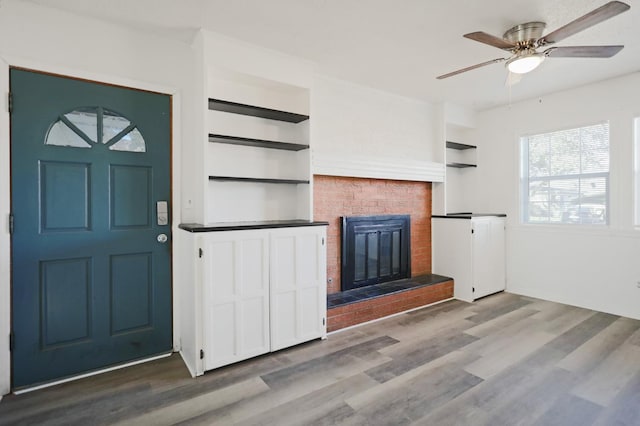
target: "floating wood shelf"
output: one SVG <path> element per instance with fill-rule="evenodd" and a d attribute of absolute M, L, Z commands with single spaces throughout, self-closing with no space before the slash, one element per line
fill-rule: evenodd
<path fill-rule="evenodd" d="M 309 116 L 300 114 L 266 108 L 238 103 L 210 98 L 208 102 L 209 109 L 219 111 L 251 116 L 273 120 L 295 123 L 299 123 L 309 119 Z"/>
<path fill-rule="evenodd" d="M 473 145 L 464 144 L 456 142 L 446 141 L 446 147 L 451 149 L 462 150 L 472 149 L 476 149 L 477 147 Z"/>
<path fill-rule="evenodd" d="M 308 180 L 284 179 L 258 178 L 242 177 L 220 176 L 209 176 L 209 180 L 213 181 L 232 182 L 264 183 L 275 184 L 308 184 L 311 182 Z"/>
<path fill-rule="evenodd" d="M 215 134 L 208 134 L 209 142 L 216 143 L 220 143 L 234 145 L 248 146 L 272 149 L 275 149 L 291 151 L 301 151 L 310 147 L 307 145 L 266 140 L 232 136 Z"/>
<path fill-rule="evenodd" d="M 462 163 L 453 162 L 451 163 L 447 163 L 446 165 L 447 167 L 458 168 L 464 168 L 477 167 L 477 165 L 476 164 Z"/>

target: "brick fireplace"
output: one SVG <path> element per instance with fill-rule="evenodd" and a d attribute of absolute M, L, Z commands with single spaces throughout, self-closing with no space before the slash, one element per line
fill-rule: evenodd
<path fill-rule="evenodd" d="M 375 215 L 410 215 L 411 239 L 410 269 L 412 278 L 431 274 L 431 182 L 421 182 L 378 179 L 314 175 L 314 220 L 328 221 L 327 240 L 327 294 L 339 293 L 341 288 L 340 278 L 341 250 L 340 246 L 341 220 L 342 216 Z M 412 308 L 452 297 L 453 293 L 452 281 L 395 294 L 388 298 L 375 298 L 363 304 L 351 304 L 328 310 L 328 329 L 331 331 Z"/>

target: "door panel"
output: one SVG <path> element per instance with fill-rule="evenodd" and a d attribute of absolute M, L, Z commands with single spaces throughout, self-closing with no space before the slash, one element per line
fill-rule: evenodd
<path fill-rule="evenodd" d="M 208 370 L 269 352 L 269 290 L 268 259 L 268 234 L 264 231 L 246 231 L 216 232 L 201 236 L 204 254 L 204 305 L 207 318 L 204 326 L 205 344 L 205 369 Z"/>
<path fill-rule="evenodd" d="M 58 260 L 41 262 L 41 291 L 42 345 L 44 349 L 50 349 L 58 345 L 71 343 L 91 338 L 91 301 L 92 287 L 90 258 Z"/>
<path fill-rule="evenodd" d="M 90 208 L 90 165 L 86 163 L 54 162 L 40 161 L 41 217 L 41 228 L 43 232 L 79 231 L 89 229 Z"/>
<path fill-rule="evenodd" d="M 111 334 L 114 335 L 119 333 L 128 332 L 152 326 L 153 285 L 152 278 L 152 253 L 134 253 L 130 254 L 111 256 L 110 268 L 111 286 Z"/>
<path fill-rule="evenodd" d="M 170 243 L 162 244 L 155 239 L 160 232 L 170 236 L 170 225 L 157 226 L 155 202 L 170 200 L 170 117 L 171 101 L 170 96 L 15 69 L 10 72 L 13 107 L 11 115 L 11 198 L 14 227 L 12 238 L 12 323 L 15 345 L 12 355 L 13 388 L 22 387 L 170 351 L 172 343 Z"/>
<path fill-rule="evenodd" d="M 152 218 L 151 168 L 144 166 L 133 166 L 111 165 L 111 201 L 110 205 L 111 213 L 111 228 L 116 229 L 139 228 L 148 228 L 151 226 Z"/>
<path fill-rule="evenodd" d="M 286 228 L 274 230 L 270 233 L 270 302 L 271 350 L 273 351 L 326 335 L 324 320 L 326 309 L 326 249 L 324 243 L 326 232 L 322 227 L 303 227 L 301 228 Z"/>

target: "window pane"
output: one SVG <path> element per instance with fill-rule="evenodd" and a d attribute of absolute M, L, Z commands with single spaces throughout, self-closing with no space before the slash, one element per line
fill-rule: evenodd
<path fill-rule="evenodd" d="M 131 124 L 129 120 L 125 118 L 114 112 L 108 110 L 104 110 L 103 115 L 103 143 L 109 143 L 113 137 L 117 135 L 125 129 Z"/>
<path fill-rule="evenodd" d="M 45 144 L 49 145 L 80 148 L 91 148 L 91 145 L 88 143 L 61 121 L 57 121 L 50 129 L 45 139 Z"/>
<path fill-rule="evenodd" d="M 136 128 L 124 136 L 117 142 L 109 147 L 110 150 L 122 151 L 137 152 L 146 152 L 146 148 L 144 140 L 140 132 Z"/>
<path fill-rule="evenodd" d="M 79 108 L 63 116 L 66 118 L 91 139 L 94 143 L 97 142 L 97 108 L 89 107 L 82 108 Z"/>
<path fill-rule="evenodd" d="M 524 179 L 523 197 L 524 221 L 532 223 L 607 224 L 609 165 L 609 129 L 608 122 L 596 125 L 530 136 L 522 138 L 522 152 L 527 154 Z"/>

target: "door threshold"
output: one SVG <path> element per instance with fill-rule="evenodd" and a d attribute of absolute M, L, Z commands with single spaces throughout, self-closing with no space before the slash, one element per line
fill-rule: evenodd
<path fill-rule="evenodd" d="M 18 390 L 13 392 L 14 395 L 19 395 L 35 391 L 65 383 L 89 377 L 113 371 L 132 366 L 157 360 L 171 356 L 173 352 L 167 353 L 126 363 L 78 375 L 30 387 Z"/>

